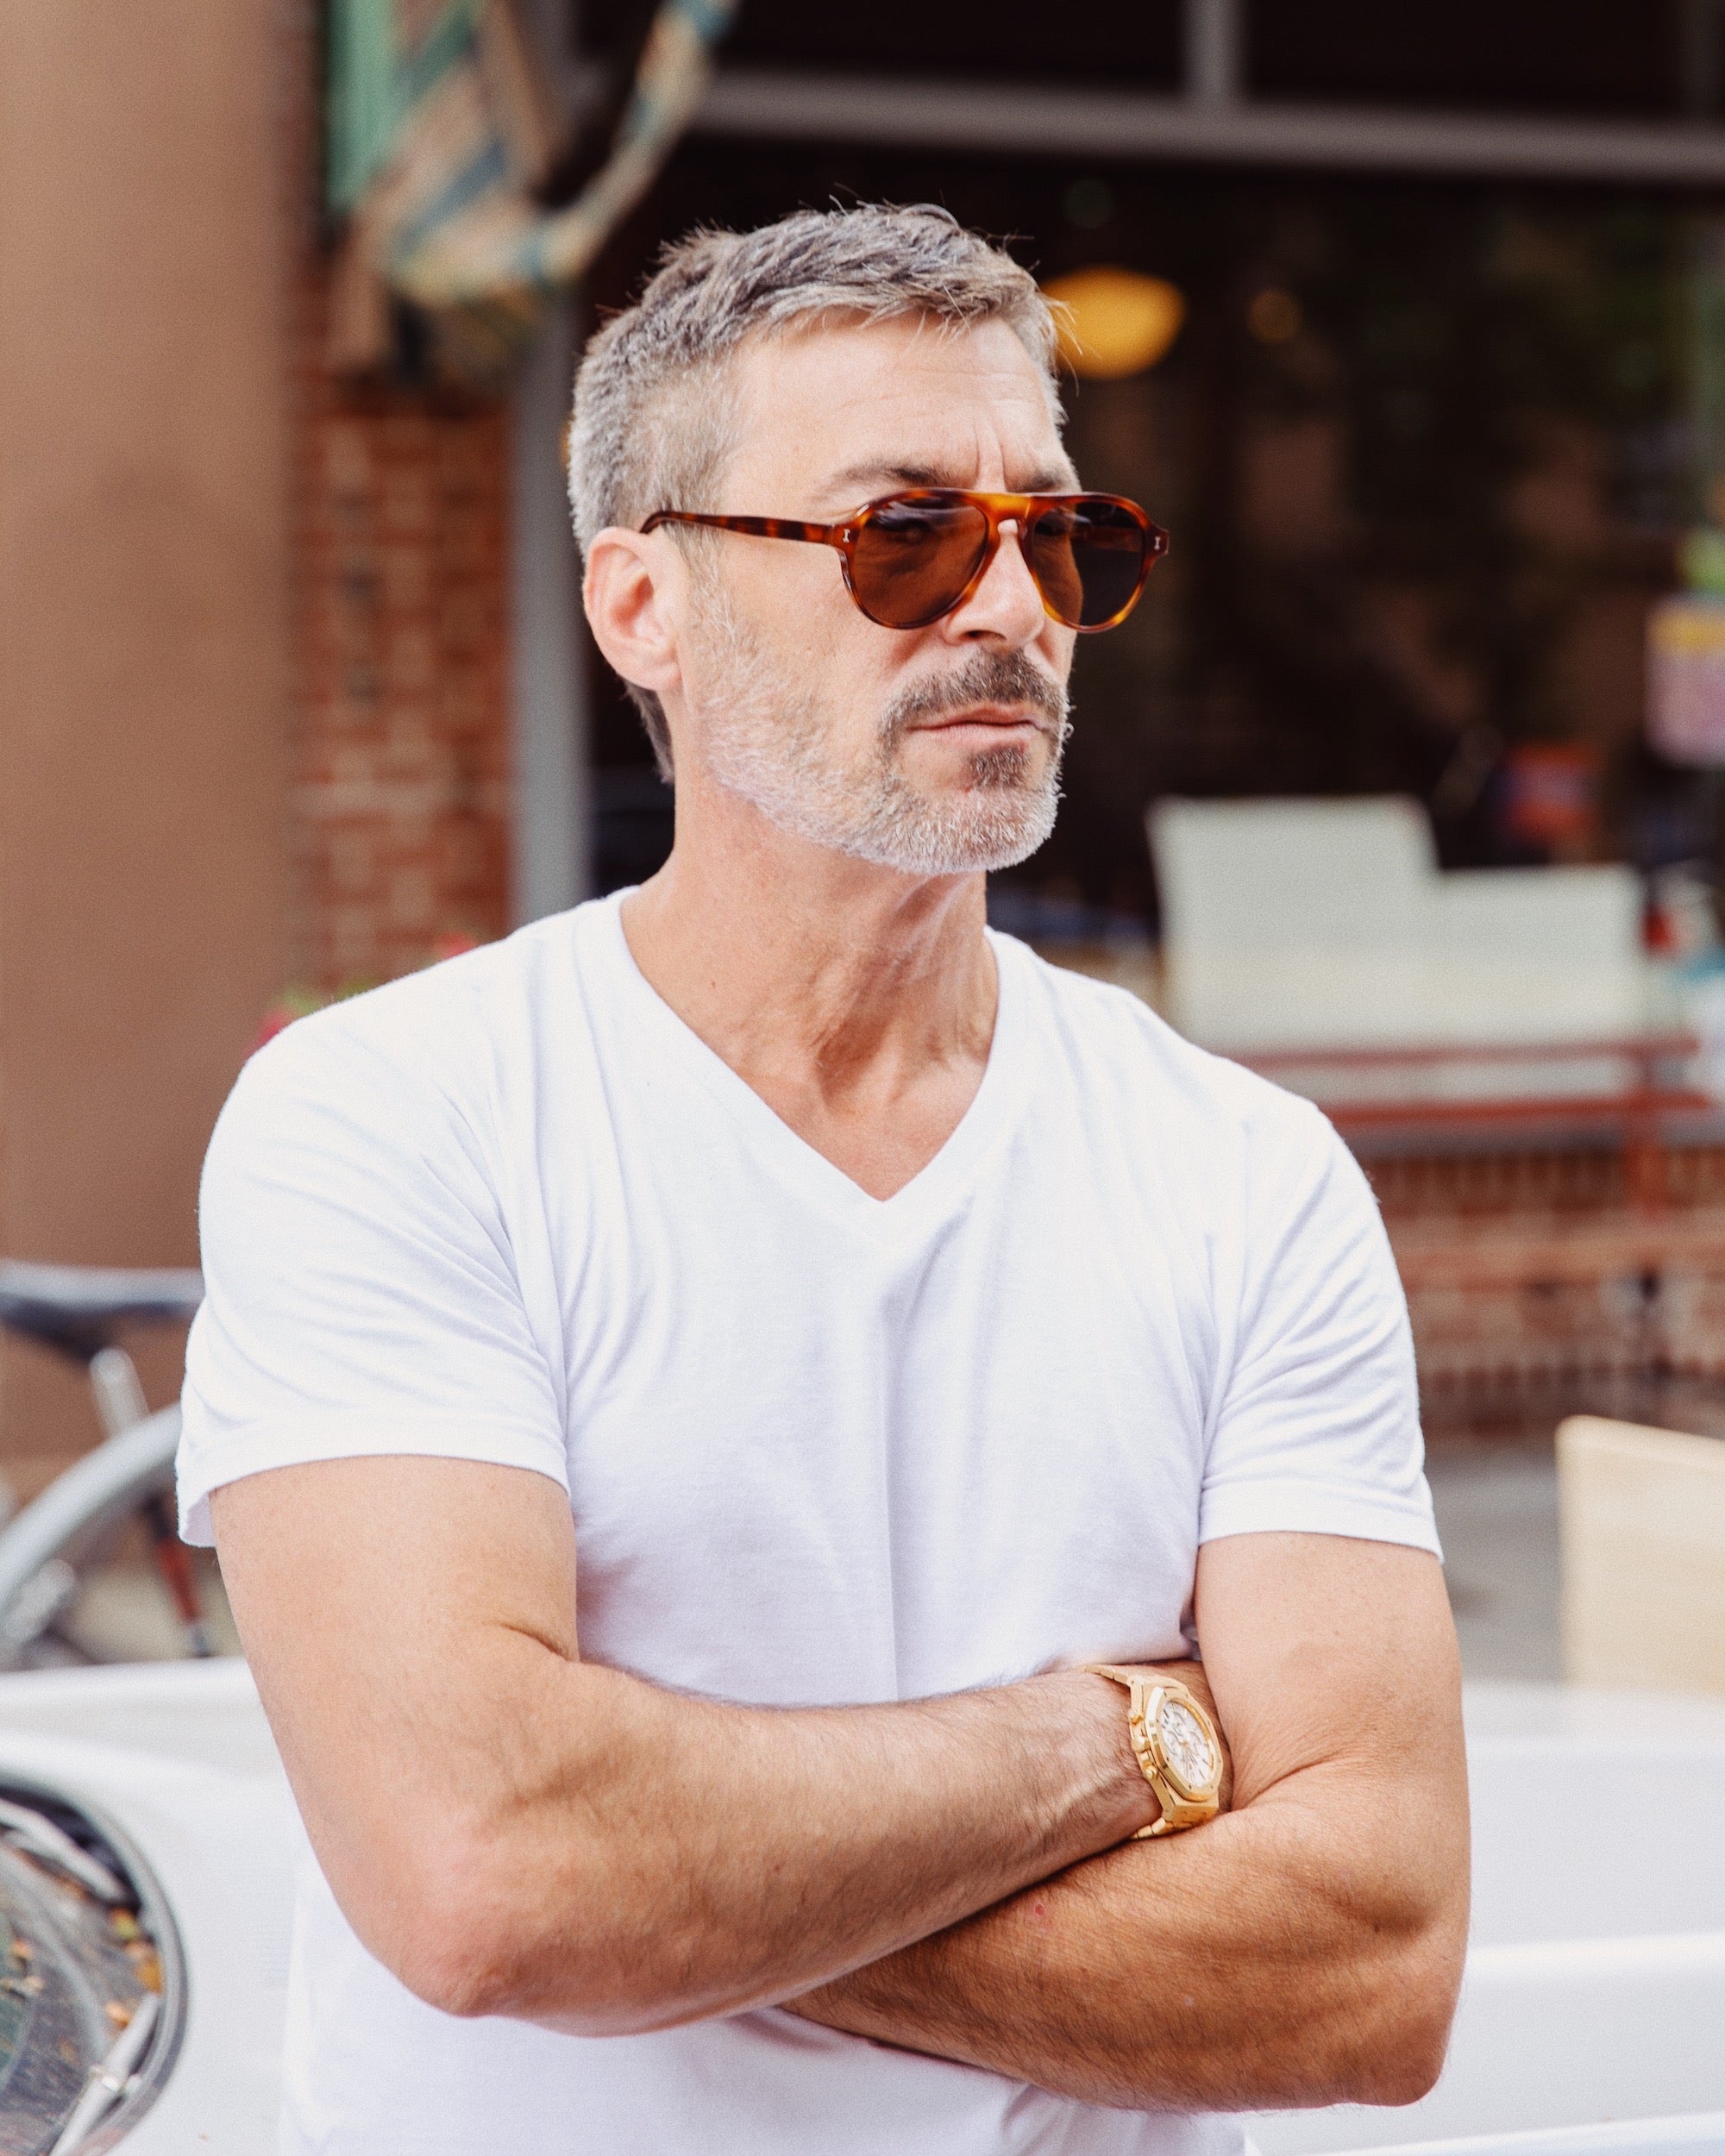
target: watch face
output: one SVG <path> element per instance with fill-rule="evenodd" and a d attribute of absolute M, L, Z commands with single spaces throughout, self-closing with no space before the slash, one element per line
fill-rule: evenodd
<path fill-rule="evenodd" d="M 1189 1793 L 1206 1788 L 1212 1777 L 1214 1759 L 1210 1741 L 1199 1719 L 1183 1702 L 1170 1698 L 1161 1702 L 1156 1721 L 1165 1758 L 1175 1776 Z"/>

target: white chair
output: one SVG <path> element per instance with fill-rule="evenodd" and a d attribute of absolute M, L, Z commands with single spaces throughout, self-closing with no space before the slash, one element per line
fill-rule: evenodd
<path fill-rule="evenodd" d="M 1640 950 L 1640 889 L 1634 872 L 1620 865 L 1440 873 L 1426 812 L 1411 799 L 1387 797 L 1341 800 L 1157 801 L 1146 818 L 1163 906 L 1164 973 L 1169 1016 L 1189 1037 L 1225 1051 L 1546 1046 L 1630 1037 L 1645 1031 L 1654 1013 L 1655 975 Z M 1608 1070 L 1602 1089 L 1621 1081 Z"/>
<path fill-rule="evenodd" d="M 1195 1039 L 1220 1049 L 1364 1046 L 1401 1041 L 1417 1023 L 1408 956 L 1419 945 L 1421 904 L 1436 868 L 1428 823 L 1416 803 L 1392 799 L 1350 800 L 1158 801 L 1149 812 L 1149 830 L 1161 897 L 1166 995 L 1171 1020 Z"/>
<path fill-rule="evenodd" d="M 1427 940 L 1421 971 L 1426 1010 L 1436 1039 L 1502 1044 L 1620 1038 L 1635 1034 L 1649 1022 L 1652 975 L 1641 940 L 1642 894 L 1638 876 L 1624 864 L 1459 871 L 1433 876 L 1426 896 Z"/>

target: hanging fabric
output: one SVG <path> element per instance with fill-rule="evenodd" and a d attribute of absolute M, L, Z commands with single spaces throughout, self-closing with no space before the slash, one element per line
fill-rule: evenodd
<path fill-rule="evenodd" d="M 731 19 L 737 0 L 663 0 L 655 16 L 608 158 L 569 204 L 548 211 L 536 198 L 558 145 L 512 0 L 338 0 L 331 13 L 330 200 L 348 219 L 335 281 L 330 329 L 332 358 L 345 371 L 377 369 L 393 349 L 393 302 L 407 302 L 426 319 L 433 370 L 446 376 L 484 380 L 501 374 L 530 335 L 548 294 L 582 276 L 623 218 L 643 197 L 698 106 L 711 72 L 712 48 Z"/>

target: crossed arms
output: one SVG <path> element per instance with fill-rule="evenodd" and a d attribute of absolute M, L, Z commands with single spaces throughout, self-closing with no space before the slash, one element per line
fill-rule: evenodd
<path fill-rule="evenodd" d="M 1467 1918 L 1467 1820 L 1454 1636 L 1436 1560 L 1399 1546 L 1307 1534 L 1243 1535 L 1204 1545 L 1195 1592 L 1205 1667 L 1176 1672 L 1211 1695 L 1233 1756 L 1232 1809 L 1190 1833 L 1132 1843 L 1157 1808 L 1127 1745 L 1123 1694 L 1102 1678 L 1062 1670 L 991 1690 L 890 1706 L 781 1712 L 693 1700 L 580 1658 L 574 1629 L 576 1553 L 567 1498 L 544 1476 L 475 1463 L 392 1456 L 277 1469 L 219 1489 L 212 1505 L 225 1581 L 302 1813 L 329 1883 L 362 1942 L 419 1996 L 451 2013 L 513 2015 L 592 2036 L 649 2029 L 774 2003 L 874 2040 L 967 2062 L 1093 2103 L 1133 2109 L 1224 2109 L 1415 2099 L 1440 2071 L 1459 1980 Z"/>

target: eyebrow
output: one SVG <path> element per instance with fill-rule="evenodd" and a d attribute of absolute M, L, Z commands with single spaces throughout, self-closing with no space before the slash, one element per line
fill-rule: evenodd
<path fill-rule="evenodd" d="M 854 465 L 837 473 L 822 490 L 822 495 L 851 503 L 855 488 L 876 486 L 884 482 L 888 487 L 963 490 L 963 483 L 935 466 L 913 462 L 896 463 L 872 461 Z M 1058 467 L 1044 467 L 1030 475 L 1023 485 L 1006 491 L 1030 493 L 1069 492 L 1076 486 L 1076 477 L 1070 464 Z"/>

